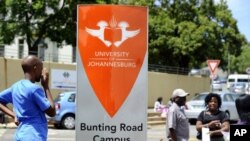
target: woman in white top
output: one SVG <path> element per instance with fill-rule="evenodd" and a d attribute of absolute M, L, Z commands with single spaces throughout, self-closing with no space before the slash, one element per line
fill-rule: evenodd
<path fill-rule="evenodd" d="M 162 97 L 158 97 L 154 104 L 154 110 L 155 112 L 159 112 L 162 113 L 161 116 L 165 117 L 167 112 L 167 107 L 166 106 L 162 104 L 163 98 Z"/>

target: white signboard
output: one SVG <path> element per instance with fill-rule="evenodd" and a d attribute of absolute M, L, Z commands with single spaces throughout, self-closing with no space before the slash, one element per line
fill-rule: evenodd
<path fill-rule="evenodd" d="M 147 17 L 148 11 L 147 7 L 143 7 L 114 5 L 78 5 L 78 31 L 77 44 L 78 49 L 77 54 L 77 92 L 76 133 L 76 141 L 147 141 L 147 112 L 148 102 L 147 98 L 148 82 L 148 59 L 147 46 L 148 22 Z"/>
<path fill-rule="evenodd" d="M 51 72 L 51 89 L 55 89 L 70 90 L 76 90 L 76 71 L 70 70 L 54 69 L 52 69 Z"/>

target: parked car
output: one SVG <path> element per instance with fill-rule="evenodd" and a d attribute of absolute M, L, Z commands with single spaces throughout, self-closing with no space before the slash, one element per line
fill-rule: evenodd
<path fill-rule="evenodd" d="M 197 120 L 197 118 L 201 111 L 205 110 L 205 103 L 204 101 L 205 97 L 210 93 L 208 92 L 201 92 L 203 93 L 199 93 L 194 97 L 190 100 L 186 102 L 186 106 L 185 113 L 190 122 L 193 123 Z M 231 121 L 237 121 L 239 118 L 237 110 L 235 106 L 235 99 L 239 97 L 240 95 L 240 94 L 229 92 L 224 92 L 220 91 L 222 92 L 215 92 L 220 95 L 222 100 L 222 104 L 220 110 L 225 111 L 229 116 Z"/>
<path fill-rule="evenodd" d="M 250 78 L 248 74 L 231 74 L 228 76 L 227 85 L 228 90 L 231 86 L 232 88 L 232 85 L 238 83 L 238 84 L 243 83 L 248 83 L 250 80 Z"/>
<path fill-rule="evenodd" d="M 249 84 L 243 83 L 234 83 L 234 85 L 233 83 L 229 89 L 231 91 L 237 93 L 245 93 L 246 90 L 248 86 L 247 85 Z"/>
<path fill-rule="evenodd" d="M 221 84 L 226 84 L 227 82 L 227 77 L 219 77 L 218 80 L 219 80 Z"/>
<path fill-rule="evenodd" d="M 212 92 L 213 91 L 222 91 L 223 89 L 223 85 L 218 79 L 217 81 L 213 81 L 211 85 Z"/>
<path fill-rule="evenodd" d="M 250 85 L 248 83 L 248 86 L 246 88 L 246 92 L 244 93 L 249 94 L 250 94 Z"/>
<path fill-rule="evenodd" d="M 75 91 L 71 91 L 69 92 L 64 92 L 60 93 L 56 99 L 55 100 L 56 113 L 55 117 L 51 118 L 49 118 L 49 122 L 52 122 L 56 128 L 70 129 L 74 129 L 75 127 L 75 112 L 76 104 L 75 100 L 76 96 L 76 92 Z"/>

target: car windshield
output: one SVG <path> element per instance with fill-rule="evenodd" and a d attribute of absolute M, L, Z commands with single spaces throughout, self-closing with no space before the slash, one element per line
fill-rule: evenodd
<path fill-rule="evenodd" d="M 198 94 L 194 97 L 193 98 L 192 100 L 204 100 L 207 95 L 208 94 Z"/>

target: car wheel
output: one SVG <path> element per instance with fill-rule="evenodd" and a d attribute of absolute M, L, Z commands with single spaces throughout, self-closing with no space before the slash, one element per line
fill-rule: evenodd
<path fill-rule="evenodd" d="M 62 123 L 62 127 L 65 129 L 74 129 L 75 127 L 75 116 L 73 115 L 66 115 L 63 119 L 61 123 Z"/>

